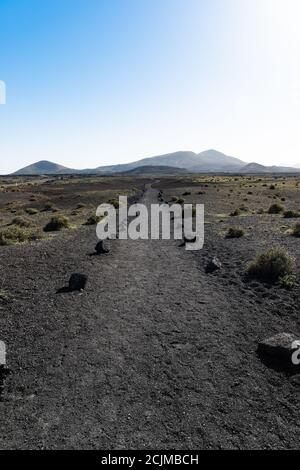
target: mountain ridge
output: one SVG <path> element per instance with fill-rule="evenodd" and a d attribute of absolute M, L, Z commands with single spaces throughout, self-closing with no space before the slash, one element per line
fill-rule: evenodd
<path fill-rule="evenodd" d="M 85 174 L 92 174 L 109 175 L 127 173 L 138 168 L 146 167 L 149 173 L 149 167 L 167 167 L 173 172 L 172 168 L 176 169 L 177 174 L 180 169 L 185 173 L 187 172 L 194 173 L 242 173 L 240 174 L 253 173 L 261 174 L 268 173 L 299 173 L 300 169 L 287 167 L 275 166 L 265 166 L 255 162 L 247 163 L 235 157 L 230 156 L 212 149 L 198 153 L 190 151 L 182 151 L 145 158 L 129 163 L 113 165 L 100 166 L 94 169 L 73 169 L 45 160 L 39 161 L 20 169 L 12 174 L 26 176 L 33 175 Z M 138 171 L 139 175 L 142 170 Z"/>
<path fill-rule="evenodd" d="M 148 175 L 154 174 L 156 175 L 161 174 L 165 174 L 169 175 L 176 174 L 185 174 L 189 171 L 183 168 L 182 168 L 166 166 L 160 166 L 148 165 L 150 166 L 145 166 L 137 167 L 133 169 L 120 173 L 116 173 L 119 175 L 128 175 L 126 176 L 135 175 L 145 175 L 150 174 Z"/>

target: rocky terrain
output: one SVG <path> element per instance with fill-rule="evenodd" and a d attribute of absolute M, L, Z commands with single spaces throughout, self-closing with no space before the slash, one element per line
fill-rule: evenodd
<path fill-rule="evenodd" d="M 282 332 L 300 335 L 299 312 L 299 238 L 292 235 L 300 206 L 299 177 L 222 177 L 197 175 L 154 178 L 39 180 L 3 181 L 0 196 L 1 230 L 7 230 L 15 216 L 30 218 L 40 230 L 53 215 L 62 215 L 70 220 L 70 226 L 34 241 L 0 246 L 0 339 L 6 343 L 9 374 L 2 391 L 0 405 L 0 449 L 298 449 L 300 373 L 285 363 L 258 355 L 257 348 L 260 340 Z M 179 241 L 169 240 L 148 241 L 114 240 L 109 242 L 110 252 L 99 256 L 92 255 L 97 241 L 94 226 L 83 225 L 96 204 L 125 193 L 149 206 L 159 200 L 205 204 L 205 242 L 203 250 L 187 252 Z M 294 269 L 288 284 L 270 283 L 247 277 L 248 265 L 257 255 L 274 246 L 283 247 L 294 259 Z M 88 276 L 85 290 L 70 292 L 68 282 L 72 272 Z M 214 256 L 220 261 L 221 268 L 210 274 L 205 268 Z M 228 229 L 237 227 L 244 232 L 239 238 L 227 238 Z M 275 204 L 282 207 L 277 214 L 269 214 L 269 208 Z M 26 212 L 29 203 L 37 212 L 31 215 Z M 45 210 L 45 202 L 50 202 L 56 207 Z M 293 211 L 294 218 L 285 218 L 286 211 Z M 85 205 L 78 209 L 78 201 Z"/>

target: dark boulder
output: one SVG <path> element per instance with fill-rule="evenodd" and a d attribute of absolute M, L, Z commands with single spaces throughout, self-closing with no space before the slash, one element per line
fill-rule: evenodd
<path fill-rule="evenodd" d="M 260 342 L 258 346 L 258 353 L 263 354 L 276 358 L 281 359 L 291 360 L 292 355 L 295 350 L 295 343 L 298 339 L 294 335 L 287 333 L 281 333 L 266 339 Z"/>
<path fill-rule="evenodd" d="M 69 282 L 69 290 L 72 291 L 79 291 L 85 289 L 87 281 L 87 279 L 88 279 L 86 275 L 78 273 L 75 273 L 71 275 Z"/>
<path fill-rule="evenodd" d="M 212 273 L 216 271 L 221 269 L 222 267 L 222 263 L 217 259 L 219 258 L 215 257 L 213 259 L 208 262 L 206 269 L 206 273 Z"/>
<path fill-rule="evenodd" d="M 106 254 L 110 252 L 109 248 L 105 246 L 104 241 L 100 241 L 96 244 L 95 249 L 97 255 Z"/>

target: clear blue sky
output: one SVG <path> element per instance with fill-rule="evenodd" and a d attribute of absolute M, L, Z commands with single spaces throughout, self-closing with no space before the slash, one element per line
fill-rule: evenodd
<path fill-rule="evenodd" d="M 300 140 L 299 135 L 300 113 L 300 0 L 0 0 L 0 79 L 6 82 L 8 103 L 0 108 L 0 173 L 11 171 L 38 160 L 47 159 L 75 168 L 92 167 L 107 164 L 131 161 L 144 157 L 179 150 L 201 151 L 211 147 L 249 161 L 268 163 L 300 163 Z"/>

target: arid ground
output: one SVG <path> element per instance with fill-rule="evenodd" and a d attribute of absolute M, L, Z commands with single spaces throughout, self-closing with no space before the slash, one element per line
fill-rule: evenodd
<path fill-rule="evenodd" d="M 257 355 L 258 341 L 277 333 L 288 332 L 300 336 L 299 302 L 300 238 L 293 235 L 293 228 L 300 220 L 300 178 L 296 176 L 187 176 L 170 177 L 2 178 L 0 182 L 0 340 L 5 341 L 10 374 L 5 382 L 0 403 L 0 449 L 299 449 L 299 409 L 300 373 Z M 109 254 L 92 256 L 96 242 L 95 224 L 85 225 L 101 202 L 116 201 L 119 195 L 129 195 L 131 201 L 141 201 L 148 205 L 157 201 L 160 190 L 165 202 L 205 203 L 205 243 L 202 251 L 186 251 L 179 241 L 151 241 L 111 240 Z M 274 246 L 284 247 L 294 260 L 294 271 L 284 282 L 268 283 L 246 276 L 248 264 L 259 254 Z M 86 289 L 81 292 L 62 292 L 73 272 L 85 273 L 88 277 Z M 66 224 L 62 230 L 44 233 L 43 229 L 52 217 L 63 217 Z M 210 275 L 206 271 L 207 264 L 215 255 L 223 267 Z M 230 227 L 242 230 L 240 238 L 226 238 Z M 277 213 L 269 214 L 269 207 L 277 204 Z"/>

